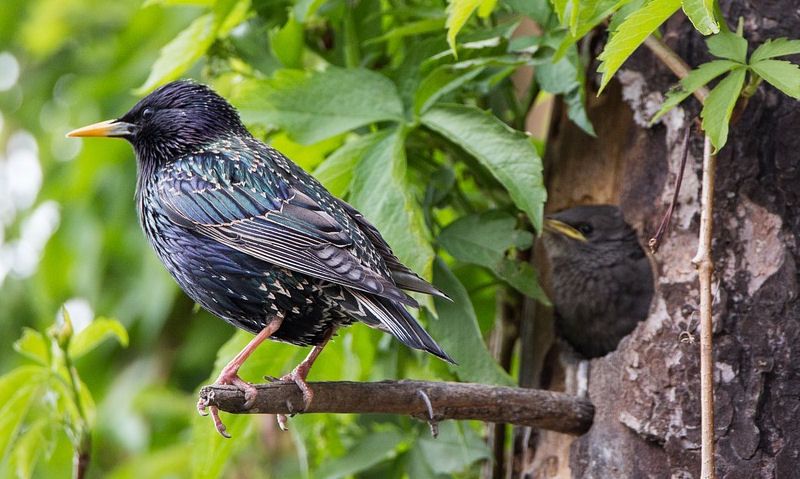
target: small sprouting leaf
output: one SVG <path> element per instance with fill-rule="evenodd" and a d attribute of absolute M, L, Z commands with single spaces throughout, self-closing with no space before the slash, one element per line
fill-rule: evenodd
<path fill-rule="evenodd" d="M 753 64 L 763 60 L 787 55 L 800 54 L 800 40 L 790 40 L 786 38 L 769 39 L 757 48 L 750 57 L 750 63 Z"/>
<path fill-rule="evenodd" d="M 743 37 L 731 32 L 721 32 L 706 39 L 706 43 L 711 54 L 717 57 L 729 59 L 744 64 L 746 63 L 747 47 L 747 42 Z"/>
<path fill-rule="evenodd" d="M 16 474 L 16 477 L 20 479 L 33 477 L 34 468 L 44 451 L 48 449 L 47 445 L 50 441 L 46 433 L 47 430 L 50 426 L 45 419 L 39 419 L 27 427 L 23 433 L 16 439 L 13 448 L 13 455 L 12 460 Z"/>
<path fill-rule="evenodd" d="M 449 365 L 450 369 L 463 381 L 510 386 L 515 384 L 514 380 L 497 364 L 488 350 L 481 334 L 476 315 L 469 294 L 461 283 L 440 259 L 434 262 L 434 284 L 451 298 L 453 302 L 436 297 L 434 300 L 439 318 L 428 321 L 428 329 L 443 349 L 454 358 L 458 365 Z"/>
<path fill-rule="evenodd" d="M 24 328 L 22 337 L 14 343 L 14 349 L 21 354 L 45 366 L 49 364 L 50 359 L 48 343 L 44 336 L 38 331 L 28 328 Z"/>
<path fill-rule="evenodd" d="M 383 75 L 366 69 L 346 69 L 331 67 L 323 72 L 308 74 L 294 70 L 279 70 L 272 79 L 246 81 L 241 84 L 233 99 L 245 122 L 281 128 L 294 140 L 304 144 L 315 143 L 329 137 L 375 122 L 388 120 L 403 121 L 403 106 L 395 85 Z"/>
<path fill-rule="evenodd" d="M 630 14 L 612 34 L 602 53 L 598 57 L 601 61 L 598 71 L 602 73 L 601 85 L 598 93 L 601 92 L 619 68 L 645 39 L 680 8 L 682 0 L 653 0 L 640 9 Z"/>
<path fill-rule="evenodd" d="M 507 189 L 511 198 L 517 206 L 527 214 L 537 231 L 541 231 L 543 215 L 543 207 L 546 196 L 542 174 L 542 162 L 535 148 L 525 135 L 510 128 L 491 114 L 473 107 L 458 105 L 442 105 L 434 107 L 421 116 L 423 124 L 458 145 L 474 157 L 495 176 L 500 183 Z"/>
<path fill-rule="evenodd" d="M 714 16 L 714 0 L 683 0 L 682 5 L 683 10 L 694 26 L 701 34 L 706 35 L 715 34 L 720 31 L 720 27 Z"/>
<path fill-rule="evenodd" d="M 726 144 L 728 135 L 730 118 L 734 107 L 740 95 L 743 86 L 746 73 L 746 69 L 741 67 L 734 70 L 720 82 L 710 93 L 701 112 L 703 130 L 708 134 L 716 151 L 718 151 Z"/>
<path fill-rule="evenodd" d="M 784 93 L 796 99 L 800 99 L 800 69 L 797 65 L 787 61 L 770 59 L 765 59 L 751 65 L 751 69 L 766 81 Z"/>
<path fill-rule="evenodd" d="M 128 343 L 128 334 L 123 325 L 116 320 L 101 317 L 95 319 L 84 329 L 73 338 L 68 349 L 69 353 L 72 358 L 79 358 L 94 349 L 104 340 L 109 337 L 115 337 L 123 347 L 127 347 Z"/>
<path fill-rule="evenodd" d="M 651 120 L 651 125 L 665 114 L 683 101 L 690 95 L 713 79 L 737 67 L 738 63 L 728 60 L 715 60 L 704 64 L 693 70 L 684 78 L 680 82 L 678 86 L 668 92 L 664 102 L 658 111 Z"/>
<path fill-rule="evenodd" d="M 27 416 L 29 408 L 41 395 L 41 389 L 45 383 L 49 374 L 48 369 L 42 366 L 29 365 L 19 367 L 0 377 L 0 462 L 3 462 L 11 451 L 11 442 L 16 436 L 21 425 Z"/>

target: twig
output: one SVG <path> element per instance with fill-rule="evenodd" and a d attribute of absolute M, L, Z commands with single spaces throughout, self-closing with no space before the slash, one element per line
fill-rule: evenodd
<path fill-rule="evenodd" d="M 713 221 L 713 203 L 716 157 L 712 152 L 710 137 L 706 135 L 704 143 L 700 230 L 697 254 L 692 261 L 698 272 L 700 288 L 700 376 L 701 398 L 701 479 L 716 479 L 715 458 L 713 374 L 713 353 L 712 290 L 711 285 L 714 266 L 711 254 L 711 245 Z"/>
<path fill-rule="evenodd" d="M 556 392 L 465 383 L 414 381 L 383 381 L 379 382 L 326 382 L 308 383 L 314 393 L 314 399 L 307 413 L 372 413 L 409 415 L 427 422 L 432 421 L 426 402 L 420 399 L 419 390 L 429 398 L 435 421 L 451 419 L 506 423 L 536 427 L 571 434 L 585 433 L 592 424 L 594 406 L 587 400 Z M 256 384 L 258 394 L 251 409 L 244 409 L 244 393 L 234 386 L 222 385 L 204 386 L 199 396 L 222 411 L 239 414 L 291 414 L 288 404 L 302 404 L 302 395 L 294 383 Z"/>
<path fill-rule="evenodd" d="M 651 35 L 645 39 L 644 43 L 658 59 L 680 79 L 685 78 L 691 72 L 691 68 L 676 53 L 661 40 Z M 693 94 L 701 104 L 704 104 L 705 100 L 709 93 L 709 89 L 704 86 L 694 91 Z"/>
<path fill-rule="evenodd" d="M 661 244 L 662 239 L 668 228 L 678 199 L 688 155 L 689 137 L 691 129 L 691 124 L 689 124 L 686 129 L 684 134 L 682 159 L 675 183 L 673 197 L 669 207 L 662 220 L 656 233 L 647 243 L 652 254 L 656 254 Z"/>

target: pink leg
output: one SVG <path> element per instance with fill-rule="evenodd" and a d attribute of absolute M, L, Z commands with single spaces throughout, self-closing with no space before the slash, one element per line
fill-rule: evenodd
<path fill-rule="evenodd" d="M 324 348 L 332 336 L 335 328 L 331 327 L 326 334 L 321 344 L 314 346 L 306 358 L 289 373 L 280 378 L 281 381 L 294 382 L 299 388 L 303 394 L 304 410 L 308 409 L 313 399 L 313 391 L 308 385 L 305 380 L 313 364 Z M 277 418 L 279 425 L 282 430 L 287 430 L 287 419 L 285 415 L 278 415 Z"/>
<path fill-rule="evenodd" d="M 238 375 L 238 371 L 242 365 L 261 343 L 277 331 L 282 324 L 283 318 L 277 315 L 247 344 L 240 353 L 224 367 L 214 384 L 230 384 L 235 386 L 239 389 L 244 392 L 245 398 L 244 408 L 249 408 L 255 399 L 257 392 L 256 388 L 251 384 L 241 379 Z M 208 414 L 205 410 L 210 409 L 215 426 L 219 433 L 225 437 L 231 437 L 226 431 L 225 426 L 220 419 L 218 409 L 214 406 L 209 406 L 204 399 L 200 399 L 197 404 L 197 408 L 200 414 L 204 416 Z"/>

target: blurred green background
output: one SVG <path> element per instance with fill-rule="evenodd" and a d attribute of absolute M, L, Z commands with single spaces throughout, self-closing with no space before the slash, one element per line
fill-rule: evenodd
<path fill-rule="evenodd" d="M 403 417 L 302 416 L 291 419 L 289 434 L 278 431 L 273 417 L 223 417 L 235 439 L 225 441 L 216 434 L 209 419 L 195 414 L 196 393 L 249 338 L 195 307 L 178 289 L 149 248 L 138 225 L 133 203 L 136 165 L 131 147 L 123 140 L 76 140 L 63 137 L 72 128 L 122 115 L 148 90 L 175 77 L 189 77 L 210 83 L 240 106 L 264 101 L 261 110 L 244 114 L 252 129 L 307 169 L 318 171 L 325 184 L 369 210 L 369 183 L 383 172 L 360 169 L 360 154 L 378 161 L 376 136 L 389 131 L 402 147 L 393 154 L 389 191 L 400 201 L 370 215 L 402 257 L 456 298 L 454 305 L 427 306 L 422 315 L 447 350 L 470 357 L 460 370 L 401 347 L 389 337 L 358 324 L 340 333 L 312 370 L 310 380 L 455 379 L 511 384 L 512 379 L 493 362 L 484 344 L 500 304 L 519 304 L 522 293 L 541 298 L 533 270 L 514 253 L 530 247 L 532 225 L 516 213 L 520 207 L 538 223 L 544 198 L 537 143 L 503 126 L 524 127 L 527 112 L 543 94 L 536 81 L 521 90 L 510 81 L 513 71 L 532 58 L 538 36 L 512 42 L 517 10 L 549 19 L 548 3 L 526 9 L 513 2 L 491 15 L 494 1 L 479 2 L 486 11 L 465 27 L 458 57 L 452 55 L 445 34 L 445 2 L 282 0 L 276 1 L 4 0 L 0 20 L 0 361 L 0 445 L 2 477 L 70 477 L 78 411 L 68 399 L 68 372 L 50 327 L 64 327 L 59 312 L 64 305 L 77 335 L 97 317 L 117 319 L 130 336 L 127 349 L 109 337 L 126 335 L 105 323 L 75 364 L 83 384 L 85 414 L 92 439 L 89 477 L 406 477 L 477 476 L 489 453 L 482 424 L 444 422 L 439 439 L 431 439 L 427 425 Z M 368 89 L 370 81 L 379 94 L 385 81 L 402 101 L 404 114 L 394 123 L 373 121 L 303 144 L 317 126 L 282 121 L 281 104 L 299 99 L 311 103 Z M 241 374 L 251 381 L 288 372 L 308 351 L 269 342 L 249 361 Z M 591 130 L 582 110 L 581 70 L 572 46 L 556 73 L 570 81 L 550 82 L 555 93 L 569 93 L 576 122 Z M 478 126 L 475 138 L 458 138 L 458 133 L 423 127 L 425 112 L 444 100 L 467 106 L 438 111 Z M 527 155 L 518 167 L 530 176 L 503 173 L 486 153 L 501 148 Z M 341 67 L 342 85 L 321 74 L 310 88 L 286 69 L 314 72 L 330 66 Z M 514 190 L 514 177 L 533 181 L 527 190 Z M 477 246 L 462 239 L 478 232 L 486 244 Z M 348 84 L 347 79 L 367 74 L 365 84 Z M 396 210 L 407 220 L 393 231 Z M 456 218 L 466 222 L 446 230 Z"/>

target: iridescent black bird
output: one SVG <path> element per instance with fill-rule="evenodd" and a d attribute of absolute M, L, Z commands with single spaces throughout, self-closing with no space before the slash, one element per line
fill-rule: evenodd
<path fill-rule="evenodd" d="M 453 361 L 404 308 L 419 306 L 403 289 L 447 297 L 397 260 L 375 227 L 351 206 L 331 195 L 320 183 L 274 149 L 253 137 L 244 127 L 235 109 L 209 87 L 185 80 L 164 85 L 140 101 L 121 118 L 84 127 L 67 134 L 72 137 L 121 137 L 132 143 L 138 162 L 136 201 L 140 223 L 155 252 L 184 291 L 201 306 L 235 326 L 257 335 L 222 371 L 216 383 L 235 385 L 244 391 L 247 407 L 254 401 L 256 389 L 238 376 L 238 369 L 257 346 L 267 338 L 314 347 L 306 359 L 282 380 L 294 381 L 302 391 L 307 408 L 314 395 L 305 382 L 310 367 L 337 327 L 360 321 L 389 333 L 411 348 L 425 350 L 447 361 Z M 210 407 L 218 430 L 227 435 L 215 407 Z M 201 402 L 197 407 L 204 413 L 208 405 Z"/>
<path fill-rule="evenodd" d="M 587 205 L 571 208 L 549 216 L 545 221 L 544 243 L 550 263 L 550 280 L 558 330 L 565 339 L 580 353 L 588 358 L 603 356 L 616 348 L 620 340 L 634 329 L 638 323 L 647 317 L 654 288 L 650 261 L 638 242 L 635 230 L 626 222 L 619 208 L 612 205 Z"/>

